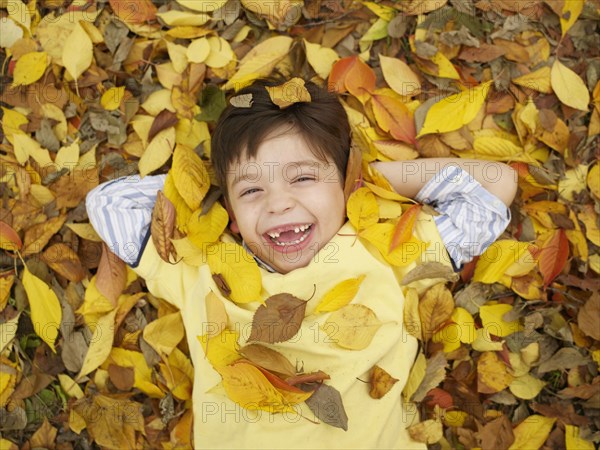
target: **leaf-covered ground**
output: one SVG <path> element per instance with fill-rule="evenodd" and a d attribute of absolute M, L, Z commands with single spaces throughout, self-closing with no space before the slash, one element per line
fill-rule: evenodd
<path fill-rule="evenodd" d="M 192 371 L 178 312 L 146 292 L 144 284 L 113 259 L 88 223 L 84 205 L 85 194 L 99 183 L 129 173 L 164 173 L 176 164 L 173 148 L 191 148 L 207 162 L 211 130 L 231 91 L 252 79 L 277 73 L 320 81 L 336 88 L 345 104 L 364 161 L 441 156 L 473 157 L 507 162 L 517 170 L 520 187 L 507 233 L 479 259 L 465 267 L 460 276 L 419 296 L 413 291 L 407 295 L 406 323 L 422 346 L 404 395 L 420 409 L 422 422 L 410 434 L 435 448 L 532 449 L 592 449 L 600 443 L 600 230 L 600 179 L 598 135 L 600 131 L 600 3 L 596 0 L 411 0 L 407 1 L 251 0 L 109 0 L 0 0 L 0 21 L 2 134 L 0 148 L 0 448 L 190 448 Z M 400 205 L 378 198 L 382 221 L 397 222 Z"/>

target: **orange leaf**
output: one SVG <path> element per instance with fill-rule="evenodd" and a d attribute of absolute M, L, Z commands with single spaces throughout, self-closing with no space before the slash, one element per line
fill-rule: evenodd
<path fill-rule="evenodd" d="M 566 262 L 569 255 L 569 249 L 568 242 L 565 231 L 562 229 L 557 229 L 546 242 L 542 246 L 538 261 L 539 266 L 544 282 L 544 288 L 546 288 L 562 270 Z"/>
<path fill-rule="evenodd" d="M 145 22 L 156 20 L 156 14 L 157 10 L 153 3 L 149 0 L 129 0 L 125 2 L 118 0 L 109 0 L 110 5 L 115 14 L 125 23 L 136 24 L 141 24 Z"/>
<path fill-rule="evenodd" d="M 359 57 L 355 55 L 340 60 L 333 65 L 329 79 L 329 89 L 339 93 L 349 92 L 356 97 L 363 103 L 370 98 L 370 93 L 375 90 L 376 77 L 374 72 L 368 65 L 358 58 Z"/>
<path fill-rule="evenodd" d="M 103 295 L 115 306 L 117 305 L 117 300 L 126 285 L 127 277 L 127 270 L 124 262 L 111 252 L 106 244 L 103 244 L 102 252 L 97 272 L 96 281 L 96 286 L 99 292 Z"/>
<path fill-rule="evenodd" d="M 340 94 L 347 92 L 347 89 L 345 84 L 345 80 L 349 72 L 355 63 L 357 56 L 350 56 L 339 60 L 333 65 L 330 74 L 328 84 L 328 90 L 336 92 Z"/>
<path fill-rule="evenodd" d="M 407 209 L 402 215 L 395 228 L 390 244 L 389 252 L 392 252 L 397 246 L 410 240 L 417 217 L 421 210 L 422 205 L 418 204 L 414 204 Z"/>
<path fill-rule="evenodd" d="M 22 242 L 15 230 L 9 225 L 2 221 L 0 221 L 0 249 L 13 251 L 16 250 L 20 250 L 22 247 Z"/>
<path fill-rule="evenodd" d="M 408 109 L 401 101 L 395 98 L 388 96 L 377 94 L 372 96 L 372 106 L 375 117 L 379 126 L 385 131 L 390 133 L 395 139 L 412 144 L 416 144 L 416 132 L 413 118 Z"/>

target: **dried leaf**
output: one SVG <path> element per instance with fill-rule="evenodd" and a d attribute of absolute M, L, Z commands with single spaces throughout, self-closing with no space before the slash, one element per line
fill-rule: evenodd
<path fill-rule="evenodd" d="M 405 62 L 399 59 L 385 56 L 380 54 L 379 58 L 383 75 L 387 83 L 394 91 L 403 96 L 414 96 L 419 94 L 421 90 L 421 84 L 419 78 Z"/>
<path fill-rule="evenodd" d="M 518 320 L 506 321 L 504 318 L 505 315 L 513 310 L 513 306 L 506 304 L 497 304 L 493 305 L 485 305 L 480 307 L 480 316 L 483 327 L 491 334 L 501 337 L 509 336 L 511 334 L 523 330 L 522 326 Z"/>
<path fill-rule="evenodd" d="M 322 326 L 323 331 L 328 335 L 332 342 L 343 348 L 354 350 L 362 350 L 368 347 L 376 333 L 383 323 L 377 317 L 375 313 L 371 309 L 364 305 L 358 304 L 349 304 L 332 313 L 327 320 Z"/>
<path fill-rule="evenodd" d="M 278 352 L 260 344 L 249 344 L 240 349 L 240 353 L 251 362 L 271 372 L 282 375 L 285 377 L 293 377 L 296 373 L 295 369 L 288 359 Z"/>
<path fill-rule="evenodd" d="M 238 337 L 238 333 L 224 329 L 220 334 L 213 337 L 211 337 L 207 334 L 198 337 L 208 360 L 215 369 L 226 366 L 241 358 L 239 352 Z"/>
<path fill-rule="evenodd" d="M 167 109 L 163 109 L 154 119 L 148 132 L 147 140 L 152 141 L 157 134 L 162 131 L 170 128 L 177 125 L 178 121 L 177 115 L 173 112 Z"/>
<path fill-rule="evenodd" d="M 458 280 L 459 276 L 458 274 L 454 272 L 452 268 L 439 262 L 431 261 L 418 265 L 404 276 L 401 281 L 401 285 L 407 285 L 411 283 L 425 279 L 434 279 L 438 278 L 453 282 Z"/>
<path fill-rule="evenodd" d="M 369 394 L 372 398 L 377 399 L 381 398 L 388 393 L 395 383 L 399 381 L 398 379 L 394 378 L 387 372 L 379 366 L 375 365 L 372 370 L 370 381 L 371 387 Z"/>
<path fill-rule="evenodd" d="M 117 310 L 115 309 L 99 318 L 96 324 L 91 341 L 82 366 L 79 373 L 76 378 L 76 382 L 100 366 L 108 357 L 111 351 L 114 337 L 114 322 Z"/>
<path fill-rule="evenodd" d="M 184 337 L 184 326 L 180 312 L 165 315 L 151 322 L 144 327 L 143 334 L 144 339 L 158 354 L 168 356 Z"/>
<path fill-rule="evenodd" d="M 515 441 L 509 448 L 509 450 L 537 450 L 544 444 L 556 420 L 553 418 L 549 418 L 534 414 L 529 416 L 518 425 L 514 430 Z"/>
<path fill-rule="evenodd" d="M 325 384 L 321 384 L 305 402 L 318 419 L 334 427 L 343 429 L 344 431 L 348 431 L 348 418 L 343 405 L 340 393 L 334 388 Z"/>
<path fill-rule="evenodd" d="M 428 444 L 434 444 L 441 440 L 443 436 L 442 422 L 430 419 L 410 426 L 407 430 L 411 438 L 416 441 Z"/>
<path fill-rule="evenodd" d="M 290 294 L 282 293 L 269 297 L 255 312 L 253 317 L 251 333 L 248 339 L 251 340 L 271 343 L 287 341 L 292 338 L 299 330 L 303 321 L 307 302 L 297 298 Z"/>
<path fill-rule="evenodd" d="M 170 127 L 159 132 L 149 143 L 141 157 L 138 165 L 140 173 L 143 177 L 158 169 L 166 163 L 171 156 L 176 140 L 175 131 L 175 127 Z"/>
<path fill-rule="evenodd" d="M 70 281 L 75 282 L 85 279 L 86 273 L 77 254 L 68 246 L 62 243 L 57 243 L 47 248 L 42 255 L 43 260 L 53 270 Z"/>
<path fill-rule="evenodd" d="M 206 320 L 205 326 L 206 330 L 206 335 L 210 338 L 214 337 L 222 333 L 226 329 L 228 318 L 223 302 L 218 297 L 218 296 L 211 291 L 205 296 Z"/>
<path fill-rule="evenodd" d="M 25 232 L 22 255 L 26 256 L 38 253 L 45 247 L 53 235 L 58 232 L 66 220 L 67 216 L 62 214 L 61 216 L 53 217 L 42 223 L 32 226 Z"/>
<path fill-rule="evenodd" d="M 452 295 L 443 283 L 439 283 L 426 291 L 419 304 L 419 313 L 421 320 L 421 326 L 424 340 L 428 341 L 438 329 L 441 326 L 448 320 L 449 320 L 454 309 L 454 301 Z"/>
<path fill-rule="evenodd" d="M 205 167 L 201 159 L 191 148 L 177 144 L 173 156 L 173 180 L 178 192 L 192 211 L 199 209 L 204 198 L 210 186 L 210 180 Z"/>
<path fill-rule="evenodd" d="M 590 94 L 582 79 L 576 73 L 560 62 L 557 58 L 554 62 L 551 71 L 551 84 L 554 91 L 561 102 L 566 105 L 579 110 L 588 111 L 588 106 L 590 102 Z"/>
<path fill-rule="evenodd" d="M 62 52 L 62 62 L 64 66 L 73 79 L 76 80 L 90 67 L 93 57 L 93 44 L 89 36 L 79 22 L 74 27 L 68 38 L 64 44 Z"/>
<path fill-rule="evenodd" d="M 347 212 L 348 218 L 354 227 L 359 231 L 377 223 L 379 219 L 378 206 L 374 194 L 367 188 L 360 188 L 352 193 L 348 199 L 347 208 Z"/>
<path fill-rule="evenodd" d="M 395 228 L 390 245 L 390 252 L 392 252 L 397 246 L 406 242 L 410 239 L 413 234 L 413 230 L 416 219 L 422 209 L 422 205 L 418 204 L 410 206 L 402 215 Z"/>
<path fill-rule="evenodd" d="M 21 56 L 17 61 L 13 73 L 13 85 L 29 85 L 34 83 L 42 77 L 48 66 L 48 55 L 44 52 L 31 52 Z"/>
<path fill-rule="evenodd" d="M 495 352 L 483 352 L 477 362 L 477 392 L 489 394 L 499 392 L 509 386 L 513 380 L 513 376 L 508 373 L 506 365 L 500 360 Z"/>
<path fill-rule="evenodd" d="M 569 246 L 565 231 L 561 229 L 558 229 L 549 235 L 542 245 L 541 251 L 538 257 L 538 262 L 540 270 L 544 279 L 544 287 L 547 287 L 561 272 L 566 262 L 569 255 Z"/>
<path fill-rule="evenodd" d="M 266 87 L 272 102 L 277 105 L 280 109 L 284 109 L 295 103 L 304 102 L 310 102 L 311 98 L 310 94 L 306 88 L 304 80 L 300 78 L 295 77 L 278 86 Z"/>
<path fill-rule="evenodd" d="M 152 211 L 151 232 L 152 240 L 157 251 L 161 258 L 167 262 L 171 262 L 170 257 L 173 250 L 173 245 L 171 239 L 173 238 L 175 227 L 175 209 L 173 205 L 162 191 L 158 191 L 156 202 Z"/>
<path fill-rule="evenodd" d="M 582 332 L 596 340 L 600 341 L 600 328 L 598 325 L 598 317 L 600 317 L 600 293 L 596 292 L 592 294 L 592 295 L 580 309 L 577 316 L 578 324 Z"/>
<path fill-rule="evenodd" d="M 11 251 L 21 250 L 23 244 L 20 238 L 14 229 L 9 225 L 4 222 L 0 221 L 0 249 Z"/>
<path fill-rule="evenodd" d="M 252 106 L 253 100 L 251 92 L 250 94 L 242 94 L 231 97 L 229 101 L 232 106 L 240 108 L 251 108 Z"/>
<path fill-rule="evenodd" d="M 117 300 L 126 286 L 127 276 L 127 271 L 125 263 L 109 250 L 107 245 L 103 244 L 102 249 L 102 253 L 96 277 L 96 287 L 101 294 L 105 297 L 115 306 L 117 305 Z"/>

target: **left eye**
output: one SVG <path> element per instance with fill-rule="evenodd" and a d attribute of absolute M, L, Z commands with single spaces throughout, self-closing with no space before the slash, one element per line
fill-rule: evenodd
<path fill-rule="evenodd" d="M 314 177 L 306 176 L 302 176 L 296 179 L 297 182 L 308 181 L 314 181 Z"/>

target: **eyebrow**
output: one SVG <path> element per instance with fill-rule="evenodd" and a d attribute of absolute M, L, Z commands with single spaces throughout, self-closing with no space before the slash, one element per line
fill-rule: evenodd
<path fill-rule="evenodd" d="M 288 166 L 299 167 L 313 167 L 316 165 L 320 167 L 326 164 L 333 164 L 331 163 L 326 163 L 316 160 L 309 159 L 309 160 L 294 161 L 284 164 L 284 167 L 290 167 Z M 236 175 L 231 185 L 231 189 L 240 182 L 250 180 L 256 180 L 257 178 L 255 175 L 246 173 L 240 176 Z M 266 167 L 272 167 L 271 165 Z"/>

